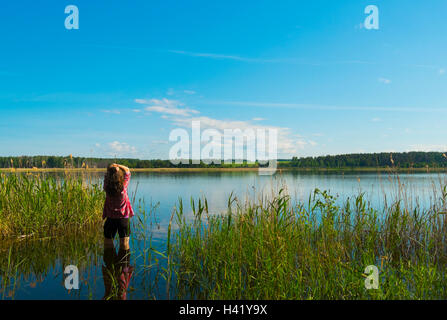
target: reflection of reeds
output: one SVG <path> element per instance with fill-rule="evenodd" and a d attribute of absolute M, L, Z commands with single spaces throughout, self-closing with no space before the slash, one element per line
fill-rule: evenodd
<path fill-rule="evenodd" d="M 89 228 L 80 233 L 79 231 L 67 229 L 63 238 L 51 237 L 46 237 L 39 239 L 32 237 L 21 240 L 8 241 L 0 243 L 0 295 L 3 299 L 14 298 L 15 292 L 21 287 L 27 285 L 34 287 L 48 276 L 63 278 L 64 266 L 72 264 L 77 266 L 80 271 L 80 281 L 83 282 L 93 280 L 89 278 L 89 268 L 98 265 L 101 254 L 102 238 L 102 234 L 98 228 Z M 53 271 L 53 275 L 49 274 Z"/>
<path fill-rule="evenodd" d="M 381 209 L 371 207 L 363 194 L 348 200 L 342 205 L 338 205 L 335 197 L 324 191 L 316 190 L 306 203 L 291 204 L 290 197 L 282 190 L 273 198 L 243 203 L 230 198 L 227 214 L 204 216 L 207 209 L 200 201 L 198 207 L 193 205 L 194 221 L 185 222 L 182 204 L 177 210 L 176 214 L 179 231 L 173 236 L 171 266 L 178 280 L 178 298 L 221 299 L 446 299 L 447 287 L 444 280 L 447 263 L 446 218 L 442 213 L 447 199 L 447 188 L 443 187 L 442 195 L 427 210 L 416 206 L 410 211 L 401 198 Z M 365 290 L 363 272 L 367 265 L 376 265 L 380 271 L 380 285 L 378 290 Z"/>

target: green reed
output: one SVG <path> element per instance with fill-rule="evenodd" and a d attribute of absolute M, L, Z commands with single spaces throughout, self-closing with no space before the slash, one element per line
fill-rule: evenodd
<path fill-rule="evenodd" d="M 96 279 L 95 268 L 100 268 L 103 252 L 102 209 L 105 197 L 101 187 L 91 183 L 91 177 L 66 174 L 61 179 L 48 175 L 36 174 L 32 175 L 0 175 L 0 238 L 4 238 L 0 244 L 0 299 L 14 299 L 18 288 L 29 286 L 33 288 L 48 277 L 58 277 L 62 279 L 63 267 L 72 264 L 79 267 L 82 285 L 90 297 L 98 290 L 104 290 L 103 278 Z M 153 248 L 152 231 L 161 229 L 155 215 L 159 204 L 150 202 L 148 209 L 143 198 L 136 201 L 136 189 L 131 196 L 136 215 L 132 220 L 131 253 L 132 261 L 138 261 L 138 267 L 135 271 L 134 278 L 139 278 L 135 285 L 147 293 L 147 298 L 154 299 L 158 296 L 158 282 L 166 277 L 162 266 L 165 256 L 161 245 L 159 251 Z M 69 295 L 81 295 L 80 290 L 72 290 Z M 112 292 L 118 288 L 112 276 Z"/>
<path fill-rule="evenodd" d="M 227 214 L 217 215 L 209 213 L 206 199 L 191 202 L 193 218 L 187 220 L 181 200 L 175 212 L 178 231 L 172 235 L 170 268 L 175 273 L 177 298 L 215 299 L 447 299 L 447 282 L 446 276 L 447 256 L 445 203 L 447 198 L 447 188 L 444 187 L 437 201 L 424 210 L 417 206 L 411 210 L 399 199 L 379 210 L 370 206 L 363 193 L 339 205 L 336 198 L 325 191 L 315 190 L 306 203 L 292 204 L 289 196 L 283 188 L 273 196 L 243 202 L 230 195 Z M 379 289 L 365 290 L 365 268 L 370 264 L 379 268 Z"/>
<path fill-rule="evenodd" d="M 166 296 L 174 298 L 217 299 L 447 299 L 447 281 L 445 272 L 447 264 L 446 224 L 447 186 L 443 185 L 436 192 L 436 197 L 429 208 L 412 205 L 402 191 L 394 201 L 386 200 L 383 208 L 372 207 L 363 193 L 342 202 L 326 191 L 315 190 L 306 202 L 293 203 L 284 188 L 270 195 L 243 201 L 230 195 L 225 215 L 210 212 L 207 199 L 191 200 L 192 218 L 187 214 L 181 198 L 165 231 L 161 230 L 154 214 L 157 204 L 146 211 L 144 199 L 133 203 L 136 214 L 132 221 L 132 258 L 139 261 L 135 274 L 138 279 L 138 286 L 147 291 L 147 298 L 154 299 L 160 296 L 159 285 L 166 284 Z M 98 185 L 87 184 L 80 179 L 67 176 L 58 180 L 47 175 L 0 175 L 0 237 L 16 239 L 0 251 L 0 298 L 11 298 L 22 280 L 41 281 L 53 270 L 68 264 L 75 264 L 86 270 L 100 258 L 102 247 L 101 214 L 105 194 Z M 379 267 L 379 290 L 365 290 L 365 268 L 368 264 Z M 167 241 L 163 250 L 152 240 L 155 231 L 162 233 L 166 231 Z M 70 237 L 58 238 L 64 229 Z"/>
<path fill-rule="evenodd" d="M 49 235 L 58 233 L 68 228 L 74 231 L 100 224 L 102 211 L 105 195 L 99 185 L 93 184 L 88 185 L 82 178 L 65 175 L 62 179 L 50 176 L 42 176 L 38 174 L 0 174 L 0 238 L 23 237 Z"/>

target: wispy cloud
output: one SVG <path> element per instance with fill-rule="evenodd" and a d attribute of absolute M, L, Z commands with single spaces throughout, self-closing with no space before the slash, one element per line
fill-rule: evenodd
<path fill-rule="evenodd" d="M 114 109 L 115 110 L 101 110 L 101 112 L 113 114 L 118 114 L 122 113 L 118 110 Z"/>
<path fill-rule="evenodd" d="M 191 52 L 179 50 L 169 50 L 168 52 L 176 54 L 185 55 L 193 57 L 199 57 L 215 59 L 231 60 L 249 62 L 270 62 L 270 60 L 256 59 L 243 57 L 236 55 L 230 55 L 211 53 L 205 53 Z"/>
<path fill-rule="evenodd" d="M 392 81 L 390 79 L 384 78 L 378 78 L 378 80 L 379 82 L 387 85 L 391 83 Z"/>
<path fill-rule="evenodd" d="M 272 108 L 297 109 L 323 110 L 332 111 L 339 111 L 343 110 L 354 111 L 373 111 L 396 112 L 436 112 L 445 113 L 447 112 L 447 108 L 440 108 L 426 107 L 428 108 L 420 107 L 397 107 L 391 106 L 387 107 L 379 106 L 347 106 L 325 105 L 320 105 L 296 103 L 268 102 L 241 101 L 221 100 L 217 101 L 215 100 L 213 101 L 206 101 L 206 103 L 216 105 L 239 106 L 249 107 Z"/>
<path fill-rule="evenodd" d="M 139 104 L 146 105 L 144 109 L 146 111 L 159 113 L 164 114 L 182 116 L 188 116 L 192 114 L 196 114 L 200 113 L 196 110 L 187 108 L 181 108 L 184 104 L 176 100 L 171 100 L 164 98 L 162 99 L 152 99 L 148 100 L 142 99 L 135 99 L 135 102 Z"/>
<path fill-rule="evenodd" d="M 212 59 L 219 60 L 229 60 L 242 62 L 253 63 L 287 63 L 305 65 L 314 65 L 316 66 L 321 64 L 305 61 L 300 60 L 302 59 L 292 58 L 259 58 L 245 57 L 237 55 L 233 55 L 214 53 L 192 52 L 188 51 L 178 50 L 168 50 L 167 52 L 175 54 L 188 56 L 192 57 L 196 57 Z"/>
<path fill-rule="evenodd" d="M 401 66 L 409 67 L 425 69 L 436 71 L 439 73 L 437 74 L 443 75 L 445 72 L 445 68 L 444 68 L 441 66 L 436 65 L 418 64 L 407 64 Z"/>
<path fill-rule="evenodd" d="M 416 144 L 408 146 L 410 147 L 407 150 L 407 152 L 413 151 L 428 152 L 443 152 L 447 151 L 447 145 L 429 145 Z"/>
<path fill-rule="evenodd" d="M 151 143 L 157 145 L 162 145 L 167 144 L 170 142 L 166 140 L 154 140 L 152 141 L 151 142 Z"/>
<path fill-rule="evenodd" d="M 193 57 L 205 58 L 219 60 L 228 60 L 251 63 L 281 63 L 320 67 L 321 66 L 348 65 L 387 65 L 382 62 L 360 60 L 353 58 L 354 59 L 335 61 L 313 61 L 301 59 L 297 57 L 266 58 L 259 58 L 247 57 L 238 55 L 215 53 L 196 52 L 180 50 L 167 50 L 167 52 L 175 54 Z M 404 68 L 421 68 L 435 70 L 441 75 L 445 73 L 445 69 L 439 66 L 422 64 L 403 64 L 395 63 L 394 65 Z M 392 80 L 384 78 L 377 79 L 382 83 L 387 84 L 391 84 Z M 363 28 L 363 23 L 355 27 L 358 28 Z"/>
<path fill-rule="evenodd" d="M 220 60 L 229 60 L 252 63 L 282 63 L 302 65 L 313 66 L 335 65 L 358 64 L 373 65 L 378 64 L 374 62 L 358 60 L 330 61 L 319 62 L 313 61 L 304 60 L 296 57 L 289 58 L 285 57 L 277 58 L 257 58 L 247 57 L 236 55 L 231 55 L 215 53 L 206 53 L 194 52 L 178 50 L 168 50 L 168 52 L 176 54 L 182 55 Z"/>

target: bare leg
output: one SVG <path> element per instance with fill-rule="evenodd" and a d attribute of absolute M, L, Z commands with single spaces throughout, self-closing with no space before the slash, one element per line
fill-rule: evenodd
<path fill-rule="evenodd" d="M 123 237 L 125 238 L 120 238 L 120 250 L 129 250 L 130 248 L 129 243 L 129 239 L 131 238 L 127 237 Z"/>

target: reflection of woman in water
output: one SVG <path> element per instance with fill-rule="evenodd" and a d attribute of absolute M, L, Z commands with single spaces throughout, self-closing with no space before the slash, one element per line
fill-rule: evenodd
<path fill-rule="evenodd" d="M 116 164 L 112 164 L 108 166 L 104 181 L 104 189 L 106 193 L 106 198 L 103 211 L 103 219 L 106 219 L 104 225 L 104 257 L 105 267 L 103 267 L 104 282 L 106 290 L 105 298 L 108 298 L 113 279 L 117 279 L 120 291 L 117 298 L 125 298 L 125 294 L 132 272 L 133 267 L 129 267 L 129 247 L 130 225 L 129 220 L 134 214 L 133 210 L 131 206 L 127 190 L 131 174 L 129 168 Z M 116 254 L 113 242 L 117 232 L 120 238 L 120 246 L 118 256 Z"/>
<path fill-rule="evenodd" d="M 102 270 L 104 282 L 105 292 L 103 299 L 111 299 L 126 300 L 127 291 L 134 269 L 130 264 L 130 251 L 120 248 L 117 255 L 114 247 L 104 247 L 104 266 L 102 266 Z"/>

